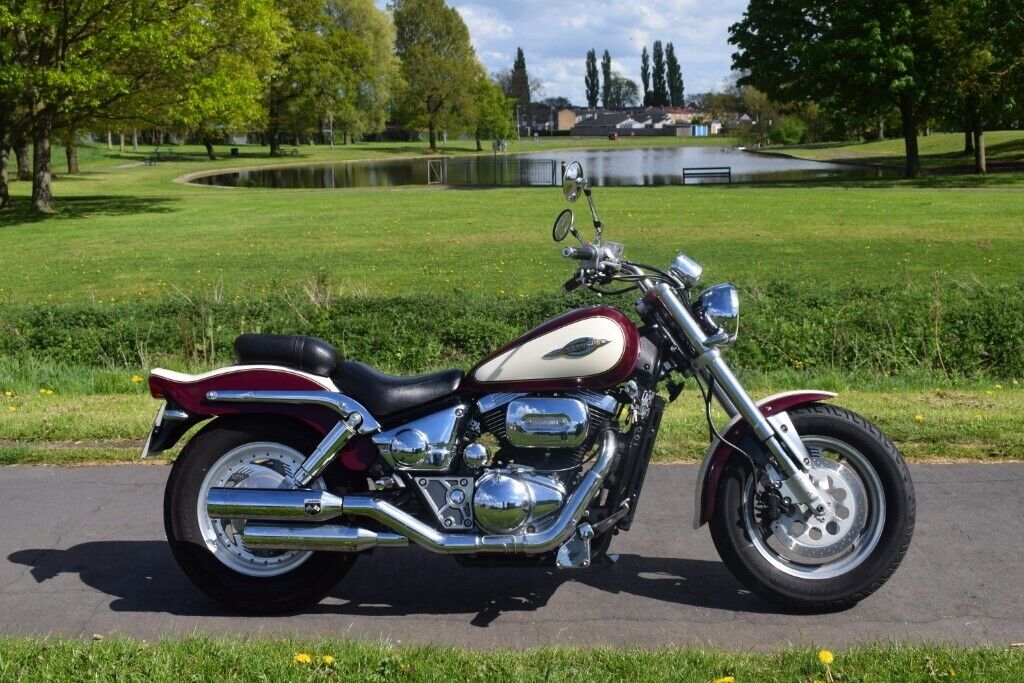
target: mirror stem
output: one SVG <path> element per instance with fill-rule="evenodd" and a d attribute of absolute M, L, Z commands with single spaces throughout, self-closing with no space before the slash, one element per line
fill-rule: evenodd
<path fill-rule="evenodd" d="M 602 224 L 598 216 L 594 202 L 593 203 L 591 188 L 588 183 L 584 189 L 584 194 L 587 200 L 592 216 L 596 234 L 595 245 L 600 247 L 602 240 Z"/>

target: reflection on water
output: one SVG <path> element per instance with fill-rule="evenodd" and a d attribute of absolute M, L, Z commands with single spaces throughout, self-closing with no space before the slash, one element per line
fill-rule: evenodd
<path fill-rule="evenodd" d="M 523 185 L 538 186 L 556 184 L 560 162 L 580 161 L 592 183 L 601 186 L 650 186 L 683 184 L 682 169 L 701 167 L 731 167 L 733 182 L 773 182 L 833 179 L 873 179 L 899 176 L 897 172 L 885 169 L 810 161 L 746 152 L 730 148 L 694 147 L 641 148 L 540 152 L 519 155 L 460 157 L 447 159 L 447 184 L 455 186 Z M 329 188 L 384 187 L 428 184 L 428 159 L 376 160 L 330 164 L 298 165 L 228 172 L 202 177 L 191 181 L 200 184 L 236 187 L 290 188 Z M 708 178 L 686 182 L 720 182 L 724 180 Z M 436 164 L 432 178 L 438 173 Z M 544 163 L 553 159 L 557 164 Z"/>

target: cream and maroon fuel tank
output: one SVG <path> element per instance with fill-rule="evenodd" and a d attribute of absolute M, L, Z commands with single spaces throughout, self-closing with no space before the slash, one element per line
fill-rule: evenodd
<path fill-rule="evenodd" d="M 605 306 L 596 306 L 570 312 L 545 322 L 484 359 L 469 372 L 460 389 L 472 391 L 544 391 L 582 389 L 605 389 L 624 382 L 632 373 L 637 363 L 639 344 L 639 334 L 634 324 L 621 311 Z"/>

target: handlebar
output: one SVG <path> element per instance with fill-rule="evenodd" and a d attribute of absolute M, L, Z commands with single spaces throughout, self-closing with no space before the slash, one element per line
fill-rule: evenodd
<path fill-rule="evenodd" d="M 595 258 L 597 254 L 596 248 L 590 244 L 584 244 L 579 247 L 570 247 L 568 246 L 563 249 L 562 254 L 564 257 L 576 260 L 583 261 L 591 260 Z"/>

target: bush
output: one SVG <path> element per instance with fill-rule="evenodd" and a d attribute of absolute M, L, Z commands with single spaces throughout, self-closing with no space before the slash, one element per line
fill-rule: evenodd
<path fill-rule="evenodd" d="M 771 128 L 768 132 L 769 141 L 773 144 L 778 144 L 789 145 L 798 144 L 805 141 L 808 135 L 808 127 L 799 117 L 791 115 L 785 117 L 776 125 Z"/>
<path fill-rule="evenodd" d="M 135 303 L 0 307 L 0 356 L 72 365 L 130 369 L 160 365 L 184 368 L 208 367 L 231 361 L 234 336 L 247 331 L 313 334 L 336 344 L 342 354 L 396 372 L 415 372 L 437 367 L 468 366 L 537 323 L 581 304 L 581 299 L 554 295 L 497 300 L 459 292 L 448 296 L 354 297 L 302 303 L 275 297 L 238 302 L 163 300 Z M 804 289 L 783 283 L 743 291 L 739 341 L 729 360 L 739 369 L 769 371 L 790 368 L 890 374 L 938 371 L 953 376 L 1024 377 L 1024 285 L 934 289 L 916 288 Z M 631 298 L 624 296 L 614 302 L 632 315 Z"/>

